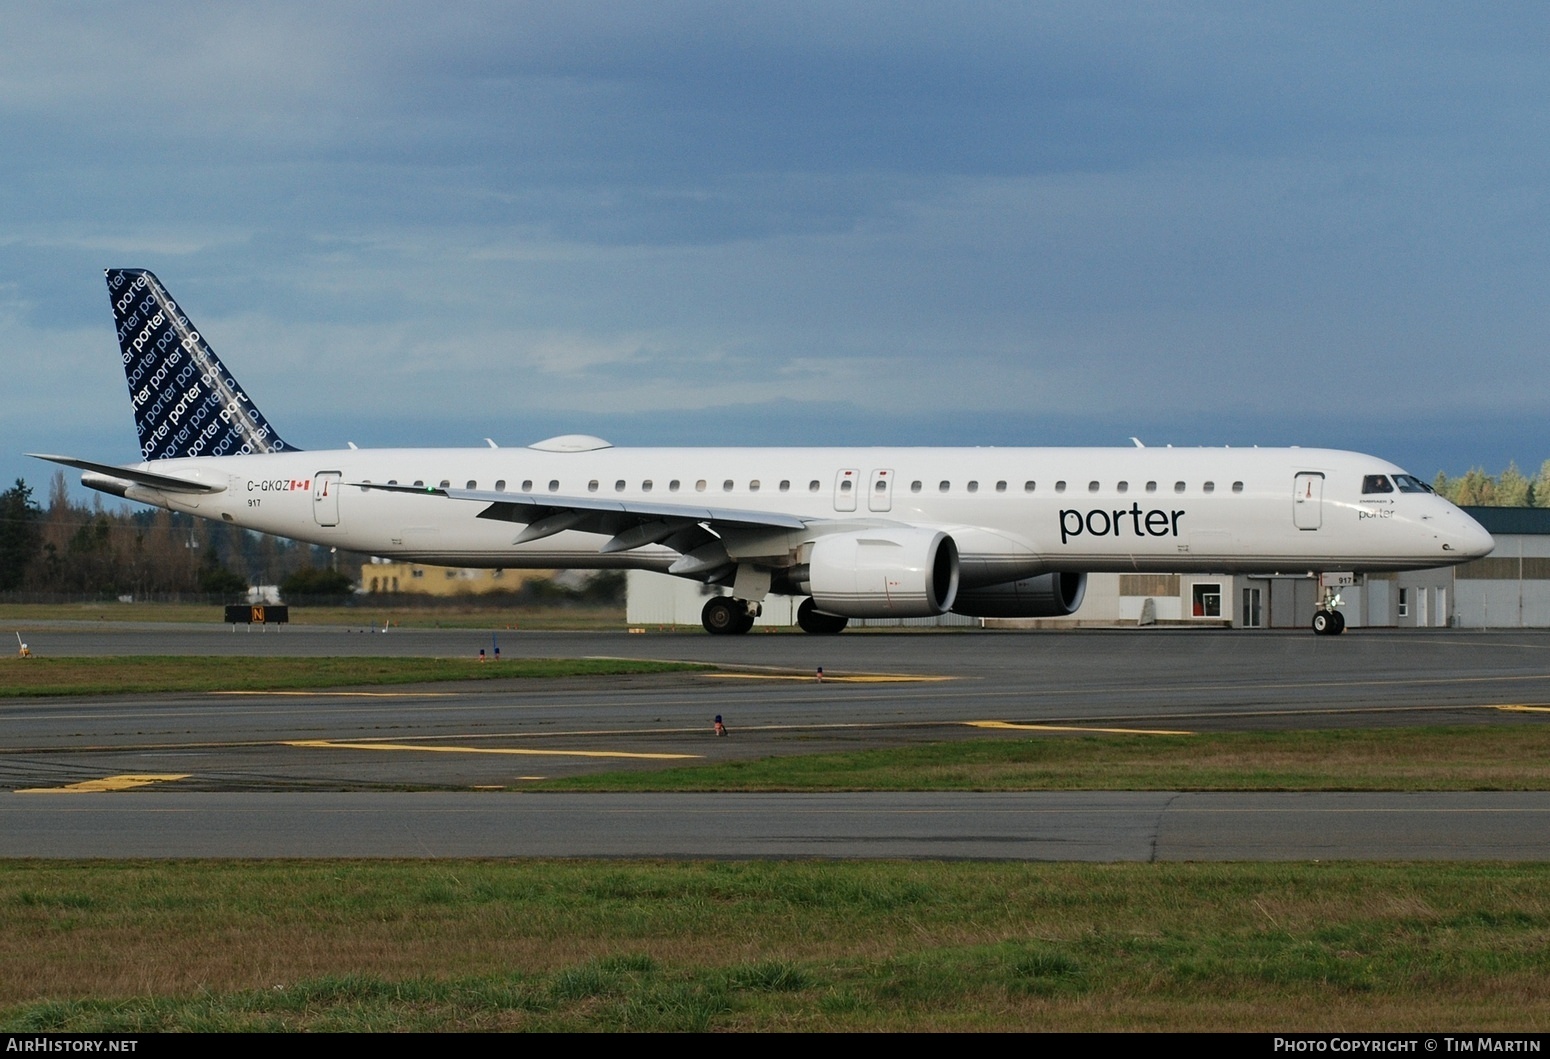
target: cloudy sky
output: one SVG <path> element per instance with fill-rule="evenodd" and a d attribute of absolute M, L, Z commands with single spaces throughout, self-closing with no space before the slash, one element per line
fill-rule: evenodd
<path fill-rule="evenodd" d="M 1545 395 L 1550 392 L 1550 7 L 1523 4 L 903 3 L 386 3 L 0 3 L 0 477 L 45 483 L 51 470 L 20 455 L 28 449 L 128 461 L 138 452 L 101 269 L 153 268 L 287 440 L 302 446 L 523 444 L 558 432 L 592 432 L 622 444 L 1025 444 L 1330 445 L 1380 453 L 1423 475 L 1550 458 Z"/>

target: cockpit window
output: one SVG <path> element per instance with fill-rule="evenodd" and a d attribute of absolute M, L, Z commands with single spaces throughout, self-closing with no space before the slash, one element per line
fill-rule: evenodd
<path fill-rule="evenodd" d="M 1421 492 L 1430 493 L 1435 491 L 1428 484 L 1408 474 L 1401 474 L 1393 476 L 1399 491 L 1407 493 Z"/>
<path fill-rule="evenodd" d="M 1375 475 L 1368 475 L 1363 478 L 1362 494 L 1380 494 L 1391 493 L 1395 490 L 1387 475 L 1377 474 Z"/>

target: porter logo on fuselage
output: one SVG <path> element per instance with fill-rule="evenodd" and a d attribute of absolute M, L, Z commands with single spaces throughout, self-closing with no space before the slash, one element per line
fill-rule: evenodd
<path fill-rule="evenodd" d="M 1084 535 L 1095 536 L 1124 536 L 1128 531 L 1136 537 L 1177 537 L 1179 521 L 1186 511 L 1155 509 L 1144 511 L 1135 503 L 1130 509 L 1093 509 L 1084 513 L 1073 508 L 1059 511 L 1060 532 L 1062 544 L 1066 544 L 1072 538 Z"/>

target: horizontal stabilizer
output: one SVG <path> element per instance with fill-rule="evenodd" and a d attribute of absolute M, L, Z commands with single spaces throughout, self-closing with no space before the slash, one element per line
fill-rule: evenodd
<path fill-rule="evenodd" d="M 60 455 L 27 453 L 32 457 L 102 475 L 165 492 L 174 492 L 205 494 L 225 491 L 226 484 L 214 484 L 133 468 L 100 463 Z"/>

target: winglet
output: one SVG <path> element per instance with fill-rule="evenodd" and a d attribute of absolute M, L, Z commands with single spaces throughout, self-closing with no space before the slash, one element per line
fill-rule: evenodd
<path fill-rule="evenodd" d="M 144 459 L 280 452 L 296 449 L 280 438 L 153 273 L 142 269 L 106 269 L 105 274 L 117 326 L 118 337 Z"/>

